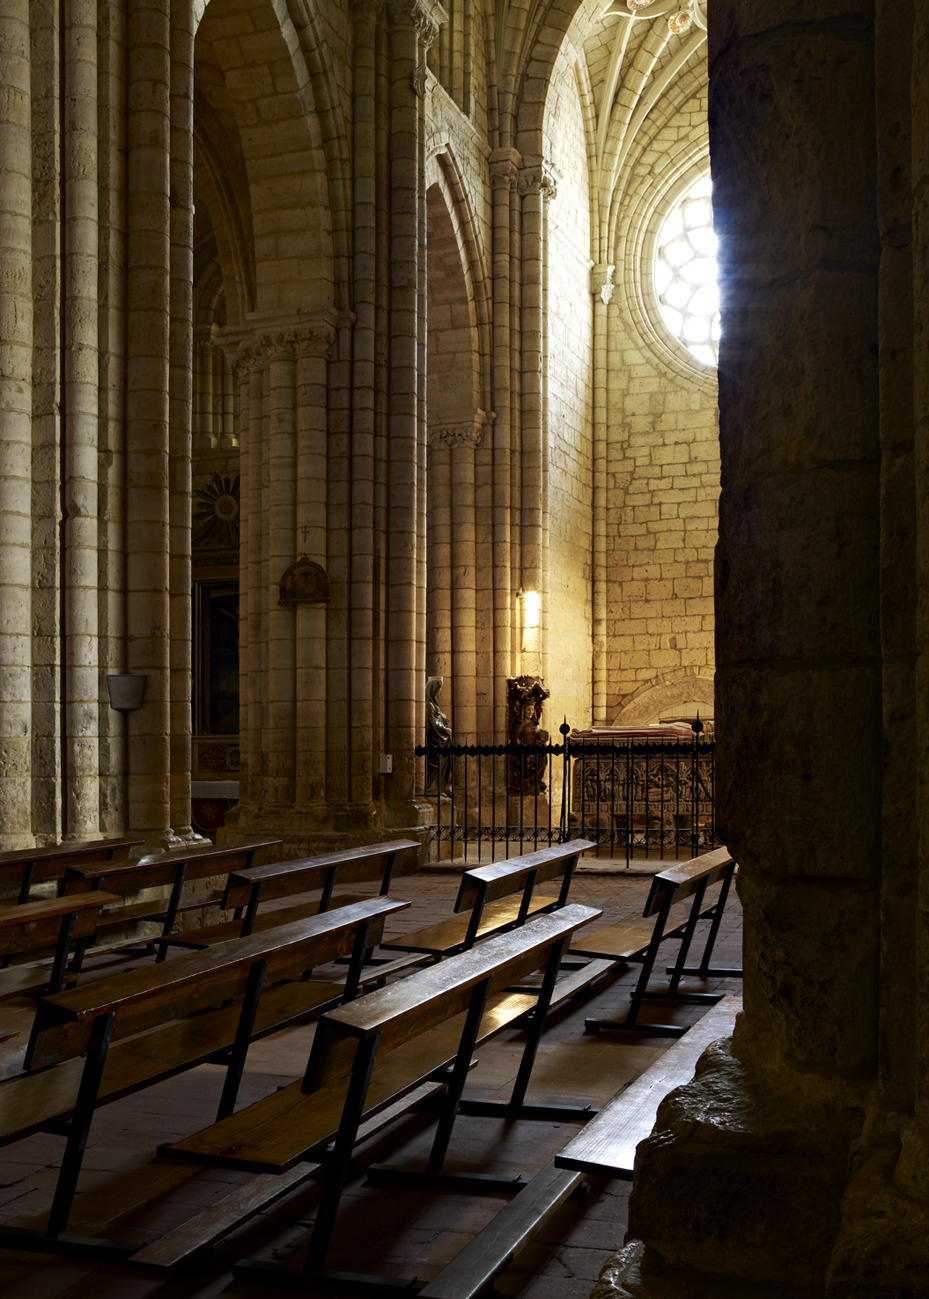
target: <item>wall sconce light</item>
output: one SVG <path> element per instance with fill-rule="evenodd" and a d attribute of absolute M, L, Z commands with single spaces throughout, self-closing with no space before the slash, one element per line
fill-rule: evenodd
<path fill-rule="evenodd" d="M 143 706 L 148 678 L 146 674 L 122 673 L 107 676 L 110 707 L 124 713 L 137 710 Z"/>
<path fill-rule="evenodd" d="M 538 629 L 540 613 L 540 594 L 535 591 L 522 592 L 523 610 L 523 631 L 530 631 Z"/>

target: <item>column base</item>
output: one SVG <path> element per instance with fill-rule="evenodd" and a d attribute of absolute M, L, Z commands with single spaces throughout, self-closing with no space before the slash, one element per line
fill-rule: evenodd
<path fill-rule="evenodd" d="M 833 1246 L 839 1233 L 850 1151 L 861 1132 L 865 1115 L 851 1087 L 825 1085 L 815 1077 L 796 1075 L 772 1062 L 755 1074 L 732 1051 L 729 1039 L 712 1044 L 699 1060 L 694 1080 L 670 1093 L 659 1107 L 654 1133 L 638 1146 L 628 1232 L 647 1246 L 641 1290 L 629 1292 L 646 1298 L 704 1293 L 742 1295 L 739 1286 L 752 1286 L 752 1296 L 765 1294 L 764 1285 L 783 1295 L 823 1294 Z"/>
<path fill-rule="evenodd" d="M 326 804 L 298 805 L 240 803 L 227 814 L 225 825 L 217 831 L 217 844 L 231 846 L 259 836 L 279 836 L 283 841 L 280 851 L 280 860 L 290 860 L 393 839 L 416 838 L 425 848 L 429 841 L 430 827 L 422 818 L 433 814 L 430 804 L 397 803 L 383 807 L 376 804 L 336 807 Z"/>
<path fill-rule="evenodd" d="M 631 1241 L 608 1260 L 591 1295 L 591 1299 L 823 1299 L 822 1287 L 797 1287 L 774 1283 L 737 1280 L 724 1276 L 701 1274 L 688 1270 L 667 1268 L 660 1256 L 639 1241 Z"/>

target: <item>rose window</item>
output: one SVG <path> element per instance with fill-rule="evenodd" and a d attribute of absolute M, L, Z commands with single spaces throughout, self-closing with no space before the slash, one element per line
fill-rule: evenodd
<path fill-rule="evenodd" d="M 716 277 L 716 241 L 712 221 L 711 182 L 708 174 L 696 182 L 675 205 L 664 222 L 659 236 L 655 270 L 655 281 L 663 318 L 670 331 L 696 359 L 708 366 L 717 366 L 720 323 Z"/>

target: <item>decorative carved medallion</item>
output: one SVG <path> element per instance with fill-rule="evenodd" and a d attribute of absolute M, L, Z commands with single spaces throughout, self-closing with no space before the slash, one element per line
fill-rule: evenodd
<path fill-rule="evenodd" d="M 195 489 L 194 496 L 197 502 L 193 520 L 192 545 L 196 547 L 209 546 L 238 546 L 240 531 L 240 477 L 228 478 L 214 472 L 212 480 L 206 487 Z"/>
<path fill-rule="evenodd" d="M 283 573 L 280 584 L 280 606 L 287 607 L 318 605 L 327 603 L 330 597 L 330 584 L 328 576 L 323 567 L 303 554 Z"/>

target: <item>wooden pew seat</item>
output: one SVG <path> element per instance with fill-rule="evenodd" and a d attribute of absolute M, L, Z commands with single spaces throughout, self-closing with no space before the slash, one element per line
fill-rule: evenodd
<path fill-rule="evenodd" d="M 454 909 L 456 917 L 391 940 L 382 946 L 389 949 L 416 951 L 431 955 L 438 960 L 471 948 L 475 942 L 507 931 L 522 924 L 529 918 L 566 905 L 574 870 L 581 853 L 597 846 L 590 840 L 572 840 L 511 859 L 466 871 L 463 875 Z M 563 875 L 563 883 L 558 897 L 536 896 L 535 886 Z"/>
<path fill-rule="evenodd" d="M 15 957 L 25 956 L 35 961 L 41 952 L 54 948 L 55 954 L 51 972 L 48 976 L 38 964 L 0 969 L 0 1000 L 35 992 L 60 992 L 64 980 L 67 958 L 72 943 L 87 940 L 93 936 L 102 908 L 119 900 L 114 894 L 96 893 L 66 898 L 50 898 L 0 908 L 0 954 L 6 965 Z M 76 982 L 77 971 L 70 976 Z"/>
<path fill-rule="evenodd" d="M 233 918 L 156 940 L 160 948 L 159 959 L 163 959 L 169 946 L 201 948 L 236 937 L 267 930 L 281 924 L 368 899 L 369 893 L 333 893 L 336 882 L 378 882 L 380 896 L 388 895 L 398 858 L 420 848 L 417 840 L 394 840 L 291 861 L 281 862 L 230 873 L 224 890 L 214 901 L 226 912 L 233 911 Z M 312 892 L 321 890 L 319 898 L 275 910 L 259 911 L 261 904 Z"/>
<path fill-rule="evenodd" d="M 700 1056 L 711 1043 L 731 1034 L 742 1005 L 741 996 L 727 996 L 713 1007 L 628 1087 L 612 1100 L 554 1159 L 556 1168 L 632 1181 L 637 1144 L 652 1133 L 659 1104 L 671 1090 L 690 1081 Z"/>
<path fill-rule="evenodd" d="M 710 1043 L 731 1032 L 742 999 L 731 996 L 712 1008 L 629 1087 L 602 1109 L 560 1153 L 509 1203 L 419 1292 L 419 1299 L 478 1299 L 583 1182 L 586 1174 L 631 1180 L 637 1143 L 651 1134 L 661 1100 L 672 1089 L 690 1080 L 700 1055 Z"/>

